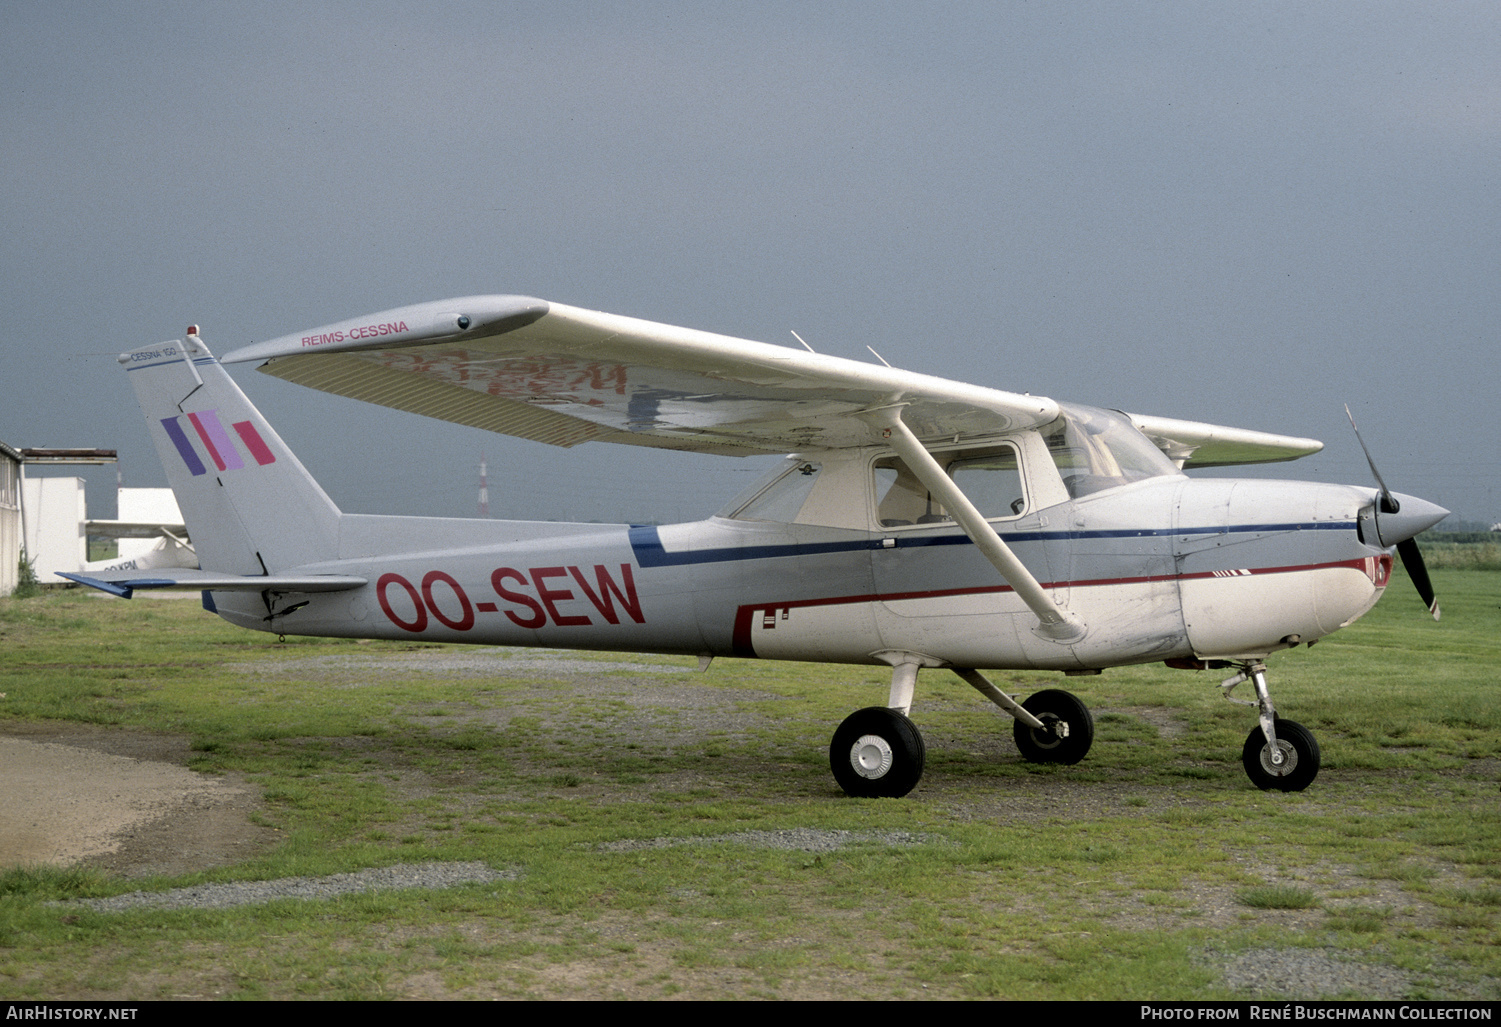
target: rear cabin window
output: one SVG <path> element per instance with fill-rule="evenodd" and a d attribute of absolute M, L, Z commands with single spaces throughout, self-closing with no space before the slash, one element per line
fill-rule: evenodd
<path fill-rule="evenodd" d="M 746 503 L 730 515 L 735 519 L 772 521 L 790 523 L 795 521 L 818 479 L 822 465 L 810 462 L 800 462 L 782 473 L 758 492 Z"/>
<path fill-rule="evenodd" d="M 1025 495 L 1016 449 L 1007 445 L 982 450 L 951 454 L 933 454 L 956 485 L 987 520 L 1019 517 L 1026 509 Z M 953 518 L 899 457 L 880 458 L 874 465 L 875 489 L 879 522 L 884 528 L 952 522 Z"/>

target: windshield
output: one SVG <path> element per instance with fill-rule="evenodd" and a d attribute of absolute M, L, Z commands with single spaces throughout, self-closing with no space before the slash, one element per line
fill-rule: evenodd
<path fill-rule="evenodd" d="M 1041 430 L 1049 451 L 1072 498 L 1077 498 L 1107 489 L 1156 476 L 1178 476 L 1182 473 L 1170 459 L 1118 412 L 1082 406 L 1060 404 L 1061 418 Z"/>

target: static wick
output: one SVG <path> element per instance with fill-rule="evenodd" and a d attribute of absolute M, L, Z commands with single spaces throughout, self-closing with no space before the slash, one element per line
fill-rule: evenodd
<path fill-rule="evenodd" d="M 892 366 L 884 358 L 884 357 L 867 344 L 867 348 L 881 363 L 889 368 Z"/>
<path fill-rule="evenodd" d="M 805 340 L 801 338 L 796 331 L 790 330 L 794 337 L 806 349 L 811 353 L 817 353 Z"/>

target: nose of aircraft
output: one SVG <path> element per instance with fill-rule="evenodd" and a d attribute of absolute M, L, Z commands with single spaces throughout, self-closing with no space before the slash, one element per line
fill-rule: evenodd
<path fill-rule="evenodd" d="M 1437 505 L 1419 498 L 1396 493 L 1388 493 L 1395 510 L 1387 510 L 1387 505 L 1379 496 L 1376 509 L 1376 521 L 1377 531 L 1382 546 L 1394 546 L 1415 536 L 1448 516 L 1449 511 Z"/>
<path fill-rule="evenodd" d="M 1382 547 L 1395 545 L 1402 562 L 1434 620 L 1440 619 L 1439 606 L 1415 536 L 1443 519 L 1450 512 L 1430 502 L 1411 496 L 1382 491 L 1376 493 L 1373 507 L 1376 534 Z"/>

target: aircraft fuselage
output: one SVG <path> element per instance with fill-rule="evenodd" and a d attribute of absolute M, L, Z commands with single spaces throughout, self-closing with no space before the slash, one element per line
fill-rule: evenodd
<path fill-rule="evenodd" d="M 1116 488 L 995 524 L 1002 537 L 1049 593 L 1089 625 L 1084 639 L 1065 645 L 1035 634 L 1036 618 L 954 523 L 880 530 L 720 517 L 666 526 L 569 524 L 342 515 L 339 560 L 300 569 L 304 572 L 361 575 L 371 583 L 355 591 L 308 596 L 306 606 L 268 620 L 263 599 L 252 594 L 215 593 L 216 611 L 241 626 L 281 633 L 860 663 L 883 663 L 882 652 L 912 652 L 959 666 L 1077 670 L 1189 657 L 1250 657 L 1321 637 L 1360 616 L 1378 600 L 1390 572 L 1390 555 L 1359 538 L 1358 514 L 1373 501 L 1372 489 L 1279 481 L 1163 477 Z M 424 539 L 422 552 L 393 553 L 395 539 Z"/>

